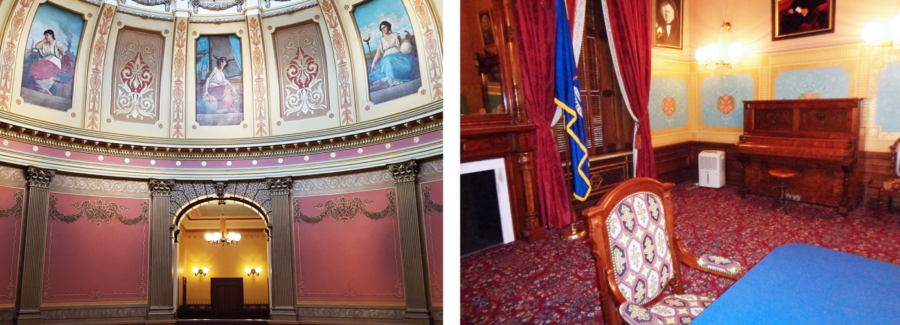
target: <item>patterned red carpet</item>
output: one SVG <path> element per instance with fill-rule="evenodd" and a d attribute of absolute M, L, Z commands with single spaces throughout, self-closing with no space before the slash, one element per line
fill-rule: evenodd
<path fill-rule="evenodd" d="M 690 252 L 696 255 L 707 253 L 730 257 L 751 268 L 776 247 L 791 243 L 806 243 L 900 265 L 900 215 L 858 208 L 845 218 L 828 207 L 788 202 L 788 213 L 784 214 L 775 199 L 749 195 L 742 201 L 733 185 L 718 189 L 699 188 L 691 189 L 681 183 L 673 193 L 675 208 L 675 229 Z M 602 324 L 595 264 L 586 238 L 570 241 L 561 238 L 558 232 L 551 231 L 548 239 L 532 244 L 516 242 L 491 248 L 465 257 L 461 261 L 461 316 L 464 324 Z M 687 292 L 717 297 L 731 286 L 734 282 L 681 266 Z"/>

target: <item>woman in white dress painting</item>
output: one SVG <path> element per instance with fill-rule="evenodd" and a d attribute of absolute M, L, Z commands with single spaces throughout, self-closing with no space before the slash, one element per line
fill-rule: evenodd
<path fill-rule="evenodd" d="M 217 66 L 212 69 L 207 78 L 204 87 L 203 98 L 210 103 L 217 103 L 216 113 L 240 113 L 233 105 L 233 100 L 237 95 L 237 91 L 225 77 L 224 70 L 228 65 L 228 58 L 220 57 L 216 59 Z"/>
<path fill-rule="evenodd" d="M 54 95 L 49 91 L 58 78 L 57 73 L 65 73 L 68 65 L 71 65 L 71 60 L 67 57 L 64 47 L 60 42 L 56 40 L 53 30 L 48 29 L 43 33 L 44 39 L 34 45 L 33 49 L 39 53 L 42 58 L 30 66 L 30 74 L 33 79 L 36 90 L 49 95 Z"/>
<path fill-rule="evenodd" d="M 407 53 L 401 53 L 401 34 L 391 32 L 391 24 L 386 21 L 382 21 L 379 27 L 384 36 L 377 42 L 377 49 L 372 62 L 369 75 L 370 91 L 374 91 L 384 89 L 410 81 L 410 73 L 412 69 L 412 56 Z"/>

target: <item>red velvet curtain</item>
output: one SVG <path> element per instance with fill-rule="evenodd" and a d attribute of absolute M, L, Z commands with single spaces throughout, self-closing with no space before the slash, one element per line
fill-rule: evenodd
<path fill-rule="evenodd" d="M 635 167 L 635 176 L 656 178 L 656 168 L 653 154 L 648 109 L 649 94 L 651 78 L 651 37 L 650 32 L 651 0 L 605 0 L 606 5 L 609 33 L 613 40 L 616 61 L 619 72 L 619 79 L 627 98 L 632 113 L 637 118 L 637 126 L 636 137 L 634 146 L 637 152 Z"/>
<path fill-rule="evenodd" d="M 549 123 L 557 109 L 553 99 L 554 93 L 556 13 L 554 0 L 517 0 L 515 4 L 516 25 L 518 25 L 520 57 L 523 80 L 523 89 L 528 118 L 537 128 L 535 134 L 535 157 L 537 189 L 544 224 L 558 228 L 570 223 L 570 206 L 558 149 Z"/>

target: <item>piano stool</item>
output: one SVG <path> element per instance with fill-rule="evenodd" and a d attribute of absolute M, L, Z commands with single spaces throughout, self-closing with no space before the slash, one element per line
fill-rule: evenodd
<path fill-rule="evenodd" d="M 769 174 L 774 177 L 779 178 L 781 181 L 779 201 L 782 206 L 784 212 L 786 213 L 786 207 L 784 203 L 786 201 L 785 190 L 785 185 L 787 180 L 796 176 L 797 176 L 798 172 L 794 170 L 786 168 L 778 168 L 769 170 Z"/>

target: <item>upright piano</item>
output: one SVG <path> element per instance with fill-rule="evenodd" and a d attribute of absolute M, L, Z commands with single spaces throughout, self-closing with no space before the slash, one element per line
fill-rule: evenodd
<path fill-rule="evenodd" d="M 844 98 L 837 99 L 774 100 L 744 101 L 744 133 L 737 144 L 737 159 L 741 162 L 744 173 L 742 192 L 776 197 L 780 195 L 780 180 L 767 174 L 771 168 L 790 168 L 799 172 L 797 176 L 786 181 L 785 193 L 795 200 L 835 207 L 844 215 L 858 203 L 859 185 L 852 179 L 857 156 L 862 98 Z"/>

